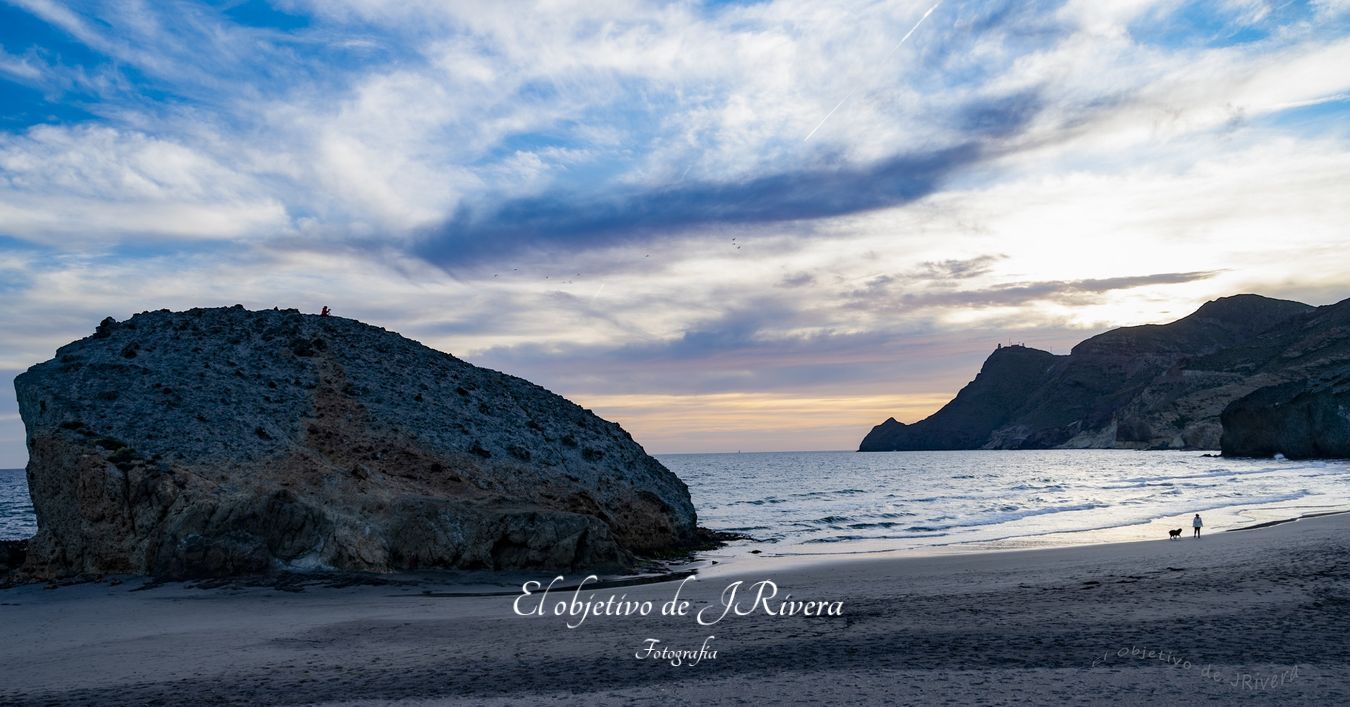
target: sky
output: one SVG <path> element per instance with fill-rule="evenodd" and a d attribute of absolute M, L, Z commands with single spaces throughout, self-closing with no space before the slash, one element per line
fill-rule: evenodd
<path fill-rule="evenodd" d="M 1019 341 L 1058 353 L 1108 327 L 1175 320 L 1213 298 L 1247 291 L 1324 305 L 1350 296 L 1350 1 L 1173 0 L 740 2 L 331 0 L 137 1 L 0 0 L 0 468 L 27 462 L 11 378 L 112 316 L 199 306 L 293 307 L 362 319 L 481 365 L 525 377 L 621 423 L 652 453 L 854 448 L 870 427 L 889 417 L 913 422 L 945 404 L 1000 342 Z"/>

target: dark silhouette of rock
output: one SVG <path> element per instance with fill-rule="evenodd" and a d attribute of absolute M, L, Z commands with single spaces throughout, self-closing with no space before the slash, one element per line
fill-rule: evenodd
<path fill-rule="evenodd" d="M 1225 456 L 1271 457 L 1279 453 L 1290 459 L 1339 457 L 1350 458 L 1350 366 L 1335 376 L 1323 381 L 1297 381 L 1262 388 L 1229 404 L 1222 413 L 1222 451 Z"/>
<path fill-rule="evenodd" d="M 998 348 L 989 358 L 979 376 L 942 409 L 925 419 L 907 426 L 890 419 L 874 428 L 861 443 L 860 451 L 941 449 L 1114 448 L 1155 449 L 1219 449 L 1222 411 L 1231 402 L 1264 386 L 1313 378 L 1350 361 L 1350 300 L 1322 307 L 1252 295 L 1238 295 L 1209 302 L 1190 315 L 1170 324 L 1119 328 L 1085 340 L 1063 356 L 1018 346 Z"/>
<path fill-rule="evenodd" d="M 1047 352 L 1021 346 L 1008 346 L 997 349 L 986 361 L 977 377 L 957 394 L 953 400 L 932 416 L 918 423 L 906 425 L 891 418 L 874 428 L 863 442 L 861 451 L 909 449 L 914 450 L 974 449 L 983 446 L 994 431 L 1007 425 L 1011 416 L 1034 391 L 1044 384 L 1055 364 L 1056 356 Z"/>
<path fill-rule="evenodd" d="M 29 543 L 29 540 L 0 540 L 0 584 L 3 584 L 4 580 L 9 573 L 19 570 L 25 562 Z"/>
<path fill-rule="evenodd" d="M 148 312 L 121 323 L 105 320 L 94 335 L 60 348 L 55 359 L 35 366 L 14 380 L 31 455 L 27 474 L 40 529 L 29 546 L 25 571 L 37 577 L 121 572 L 176 577 L 252 574 L 277 569 L 399 570 L 436 567 L 497 569 L 630 566 L 636 555 L 665 552 L 696 541 L 695 515 L 686 486 L 615 425 L 524 379 L 482 369 L 382 329 L 335 316 L 303 315 L 293 310 L 253 312 L 239 307 Z"/>
<path fill-rule="evenodd" d="M 1072 348 L 1071 354 L 1119 356 L 1195 356 L 1226 348 L 1251 343 L 1252 337 L 1297 315 L 1306 314 L 1317 308 L 1298 302 L 1274 299 L 1252 294 L 1242 294 L 1207 302 L 1190 315 L 1175 322 L 1161 325 L 1145 325 L 1118 328 L 1087 339 Z"/>

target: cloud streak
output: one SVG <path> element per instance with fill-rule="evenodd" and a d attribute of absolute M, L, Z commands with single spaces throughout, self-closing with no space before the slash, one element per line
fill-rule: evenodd
<path fill-rule="evenodd" d="M 1045 300 L 1080 302 L 1086 298 L 1111 292 L 1149 286 L 1191 283 L 1212 278 L 1219 273 L 1212 271 L 1197 271 L 1092 279 L 1047 281 L 1009 284 L 970 290 L 915 292 L 911 290 L 896 291 L 893 282 L 886 282 L 887 287 L 871 288 L 856 292 L 860 300 L 868 300 L 879 296 L 891 298 L 900 306 L 915 308 L 942 307 L 1010 307 Z"/>
<path fill-rule="evenodd" d="M 433 263 L 450 266 L 537 249 L 551 251 L 611 246 L 629 241 L 645 241 L 712 225 L 756 225 L 820 219 L 908 203 L 934 192 L 951 173 L 979 162 L 987 154 L 981 146 L 973 143 L 927 152 L 905 154 L 864 166 L 828 166 L 769 175 L 738 183 L 704 183 L 642 190 L 617 198 L 600 198 L 560 193 L 512 200 L 481 211 L 465 206 L 445 224 L 426 235 L 415 251 Z"/>

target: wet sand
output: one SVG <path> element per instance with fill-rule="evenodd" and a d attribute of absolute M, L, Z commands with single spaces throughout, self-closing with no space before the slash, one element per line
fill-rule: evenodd
<path fill-rule="evenodd" d="M 327 704 L 580 702 L 676 704 L 696 702 L 1062 704 L 1345 704 L 1350 695 L 1350 517 L 1344 513 L 1203 538 L 918 558 L 862 557 L 795 566 L 746 560 L 687 581 L 679 596 L 691 604 L 687 616 L 659 616 L 677 581 L 594 590 L 594 597 L 653 602 L 649 616 L 589 616 L 575 629 L 566 628 L 569 617 L 516 615 L 538 604 L 514 591 L 494 596 L 440 596 L 465 590 L 444 585 L 308 587 L 302 592 L 235 586 L 201 589 L 174 583 L 137 591 L 141 581 L 60 587 L 25 586 L 0 592 L 0 702 L 136 704 Z M 839 616 L 730 615 L 711 626 L 700 626 L 693 614 L 702 607 L 720 613 L 723 589 L 738 579 L 743 609 L 749 584 L 769 579 L 794 600 L 842 601 Z M 643 652 L 650 637 L 662 641 L 656 647 L 706 652 L 677 666 Z M 571 600 L 573 592 L 554 590 L 547 604 Z"/>

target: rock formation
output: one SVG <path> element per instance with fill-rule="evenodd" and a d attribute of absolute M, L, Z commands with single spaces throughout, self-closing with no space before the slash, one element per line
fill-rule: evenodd
<path fill-rule="evenodd" d="M 1350 458 L 1350 366 L 1336 375 L 1320 381 L 1303 380 L 1262 388 L 1229 404 L 1221 414 L 1223 429 L 1221 448 L 1225 456 L 1245 456 L 1268 457 L 1281 454 L 1290 459 L 1329 457 Z"/>
<path fill-rule="evenodd" d="M 26 571 L 35 576 L 112 573 L 183 577 L 259 573 L 278 568 L 380 571 L 437 567 L 474 569 L 630 566 L 635 556 L 683 547 L 695 538 L 695 515 L 686 486 L 617 426 L 526 380 L 474 366 L 385 330 L 348 319 L 301 314 L 294 310 L 253 312 L 237 307 L 147 312 L 120 323 L 107 318 L 92 336 L 62 347 L 54 359 L 35 366 L 14 380 L 30 453 L 27 475 L 40 530 L 29 545 Z"/>
<path fill-rule="evenodd" d="M 1250 295 L 1238 295 L 1207 303 L 1191 315 L 1170 324 L 1129 327 L 1109 331 L 1081 342 L 1066 356 L 1018 346 L 999 348 L 989 357 L 979 375 L 938 412 L 909 426 L 890 419 L 873 428 L 860 445 L 860 451 L 941 449 L 1108 448 L 1163 449 L 1218 449 L 1223 429 L 1219 414 L 1233 401 L 1265 386 L 1314 379 L 1350 362 L 1350 300 L 1323 307 Z"/>
<path fill-rule="evenodd" d="M 960 391 L 954 400 L 930 417 L 912 425 L 906 425 L 891 418 L 874 428 L 863 442 L 861 451 L 901 449 L 924 450 L 975 449 L 985 445 L 995 431 L 1004 428 L 1018 409 L 1045 383 L 1047 377 L 1054 369 L 1057 357 L 1047 352 L 1022 346 L 1000 347 L 987 359 L 975 380 Z"/>

